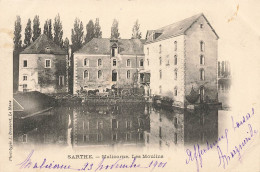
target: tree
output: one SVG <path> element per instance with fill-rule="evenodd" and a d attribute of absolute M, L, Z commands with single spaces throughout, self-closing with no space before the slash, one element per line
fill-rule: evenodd
<path fill-rule="evenodd" d="M 55 17 L 54 21 L 54 25 L 53 23 L 54 27 L 54 42 L 61 47 L 63 46 L 63 37 L 62 39 L 63 35 L 62 22 L 61 23 L 59 14 Z"/>
<path fill-rule="evenodd" d="M 16 19 L 14 29 L 14 39 L 13 37 L 14 44 L 14 48 L 15 52 L 16 50 L 20 50 L 22 46 L 21 34 L 22 28 L 21 24 L 21 20 L 20 16 L 17 16 Z"/>
<path fill-rule="evenodd" d="M 45 21 L 44 28 L 44 33 L 48 38 L 53 39 L 52 28 L 52 23 L 51 19 L 49 19 Z"/>
<path fill-rule="evenodd" d="M 17 16 L 16 19 L 14 26 L 14 36 L 13 40 L 14 44 L 13 59 L 13 91 L 16 92 L 18 88 L 18 84 L 19 68 L 19 54 L 22 50 L 22 45 L 21 34 L 22 28 L 21 24 L 21 20 L 20 16 Z"/>
<path fill-rule="evenodd" d="M 69 50 L 69 40 L 66 36 L 63 46 L 63 47 L 66 51 L 68 54 Z"/>
<path fill-rule="evenodd" d="M 118 30 L 118 22 L 115 18 L 114 20 L 111 28 L 111 39 L 119 39 L 120 38 L 120 34 Z"/>
<path fill-rule="evenodd" d="M 72 42 L 72 53 L 76 51 L 82 47 L 83 39 L 83 33 L 84 35 L 83 26 L 82 20 L 81 22 L 77 17 L 74 22 L 74 28 L 72 30 L 71 40 Z"/>
<path fill-rule="evenodd" d="M 132 39 L 141 39 L 142 35 L 141 37 L 142 32 L 141 34 L 140 30 L 140 23 L 139 25 L 138 20 L 136 20 L 134 25 L 132 29 Z"/>
<path fill-rule="evenodd" d="M 95 24 L 94 27 L 94 38 L 102 38 L 102 34 L 101 27 L 99 24 L 99 18 L 96 18 Z"/>
<path fill-rule="evenodd" d="M 31 42 L 32 34 L 31 24 L 31 20 L 29 18 L 25 29 L 25 31 L 24 46 L 25 48 L 29 46 Z"/>
<path fill-rule="evenodd" d="M 41 35 L 41 31 L 39 17 L 37 14 L 34 18 L 33 23 L 33 35 L 32 40 L 34 41 Z"/>
<path fill-rule="evenodd" d="M 44 29 L 43 33 L 46 35 L 48 35 L 48 20 L 46 20 L 44 25 Z"/>
<path fill-rule="evenodd" d="M 85 43 L 87 43 L 94 38 L 94 24 L 92 20 L 90 20 L 86 26 L 86 33 L 87 31 L 85 39 Z"/>

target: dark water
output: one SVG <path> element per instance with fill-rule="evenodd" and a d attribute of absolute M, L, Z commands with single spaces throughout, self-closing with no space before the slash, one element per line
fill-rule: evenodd
<path fill-rule="evenodd" d="M 138 147 L 151 146 L 160 148 L 167 147 L 172 147 L 178 145 L 187 145 L 197 143 L 202 143 L 214 141 L 218 138 L 218 109 L 211 109 L 191 111 L 168 109 L 154 106 L 150 104 L 120 104 L 122 105 L 100 106 L 80 106 L 74 107 L 64 106 L 56 107 L 47 113 L 24 119 L 14 119 L 14 141 L 15 145 L 27 144 L 40 145 L 48 145 L 53 144 L 63 146 L 81 147 L 88 146 L 101 146 L 130 145 Z"/>

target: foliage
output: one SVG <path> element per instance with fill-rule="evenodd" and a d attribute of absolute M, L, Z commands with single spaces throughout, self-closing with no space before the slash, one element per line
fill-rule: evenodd
<path fill-rule="evenodd" d="M 61 47 L 63 46 L 63 34 L 62 21 L 61 23 L 60 18 L 59 14 L 55 17 L 53 27 L 54 25 L 54 42 Z"/>
<path fill-rule="evenodd" d="M 68 54 L 69 50 L 69 40 L 66 36 L 63 46 L 63 47 L 66 51 Z"/>
<path fill-rule="evenodd" d="M 74 22 L 74 29 L 73 27 L 71 36 L 72 46 L 72 53 L 73 53 L 81 48 L 83 43 L 83 36 L 84 32 L 83 29 L 83 25 L 82 21 L 80 21 L 77 17 Z"/>
<path fill-rule="evenodd" d="M 120 38 L 120 34 L 118 28 L 118 22 L 115 18 L 114 20 L 111 28 L 111 39 L 119 39 Z"/>
<path fill-rule="evenodd" d="M 37 14 L 34 18 L 33 23 L 33 35 L 32 40 L 35 41 L 41 34 L 40 22 L 39 17 Z"/>
<path fill-rule="evenodd" d="M 138 21 L 137 19 L 132 29 L 132 38 L 135 39 L 141 39 L 142 35 L 141 37 L 142 33 L 140 31 L 140 23 L 139 25 Z"/>
<path fill-rule="evenodd" d="M 14 39 L 13 37 L 14 45 L 14 49 L 15 51 L 21 49 L 22 45 L 21 34 L 22 28 L 21 24 L 21 20 L 20 16 L 17 16 L 15 23 L 14 30 Z"/>
<path fill-rule="evenodd" d="M 99 18 L 96 18 L 95 24 L 94 27 L 94 38 L 102 38 L 102 34 L 101 27 L 99 24 Z"/>
<path fill-rule="evenodd" d="M 52 40 L 53 39 L 52 30 L 52 23 L 51 19 L 47 20 L 46 19 L 44 26 L 44 34 L 49 38 Z"/>
<path fill-rule="evenodd" d="M 86 32 L 85 43 L 87 43 L 94 38 L 94 24 L 92 20 L 90 20 L 86 26 Z"/>
<path fill-rule="evenodd" d="M 32 34 L 31 21 L 29 18 L 25 29 L 25 31 L 24 46 L 25 48 L 29 46 L 31 43 Z"/>

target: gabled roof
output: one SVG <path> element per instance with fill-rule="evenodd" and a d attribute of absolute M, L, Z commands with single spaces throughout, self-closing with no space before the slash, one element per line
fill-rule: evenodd
<path fill-rule="evenodd" d="M 67 53 L 67 52 L 61 48 L 56 44 L 54 43 L 55 42 L 46 36 L 48 35 L 42 34 L 29 46 L 23 51 L 22 50 L 21 54 L 49 54 L 66 55 Z"/>
<path fill-rule="evenodd" d="M 146 40 L 134 39 L 120 39 L 111 42 L 109 38 L 93 38 L 91 41 L 86 44 L 79 50 L 74 53 L 87 54 L 99 54 L 110 55 L 111 53 L 111 46 L 115 44 L 116 43 L 119 48 L 119 54 L 124 55 L 144 55 L 143 48 L 143 44 L 145 41 Z"/>
<path fill-rule="evenodd" d="M 155 39 L 152 40 L 152 39 L 147 38 L 146 44 L 147 43 L 154 42 L 160 40 L 166 39 L 171 37 L 175 37 L 180 35 L 184 35 L 187 30 L 202 16 L 204 17 L 204 18 L 207 22 L 216 36 L 218 38 L 219 38 L 217 34 L 206 18 L 203 13 L 201 13 L 196 15 L 195 15 L 191 17 L 185 19 L 172 24 L 155 30 L 148 30 L 147 35 L 147 36 L 153 32 L 155 33 L 159 33 L 159 36 Z"/>

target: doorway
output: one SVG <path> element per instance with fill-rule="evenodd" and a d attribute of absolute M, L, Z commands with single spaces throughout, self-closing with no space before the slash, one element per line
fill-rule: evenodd
<path fill-rule="evenodd" d="M 112 72 L 112 81 L 117 81 L 117 73 L 114 69 Z"/>

